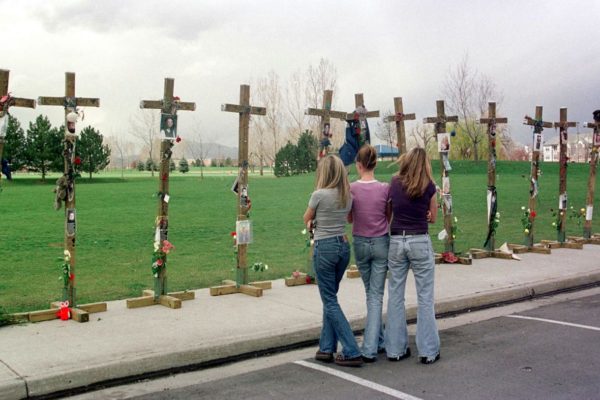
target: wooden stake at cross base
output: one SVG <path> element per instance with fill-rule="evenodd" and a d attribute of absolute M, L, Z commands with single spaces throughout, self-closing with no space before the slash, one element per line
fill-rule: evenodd
<path fill-rule="evenodd" d="M 487 118 L 481 118 L 479 122 L 487 125 L 488 145 L 488 187 L 487 191 L 488 223 L 488 229 L 486 241 L 484 245 L 485 249 L 470 249 L 471 256 L 476 259 L 479 259 L 488 257 L 506 259 L 513 259 L 512 254 L 503 252 L 495 249 L 495 230 L 497 226 L 496 220 L 496 216 L 499 211 L 497 205 L 496 174 L 496 162 L 497 158 L 496 147 L 496 142 L 497 138 L 496 131 L 496 125 L 500 123 L 508 123 L 507 118 L 502 118 L 496 117 L 496 102 L 488 102 L 488 114 Z"/>
<path fill-rule="evenodd" d="M 406 143 L 406 137 L 404 121 L 409 120 L 415 120 L 416 118 L 415 113 L 408 114 L 404 114 L 402 97 L 394 97 L 394 103 L 395 115 L 389 116 L 384 120 L 387 122 L 395 122 L 396 127 L 397 141 L 397 145 L 399 152 L 399 157 L 407 152 Z"/>
<path fill-rule="evenodd" d="M 64 306 L 63 315 L 65 319 L 73 319 L 79 322 L 89 322 L 89 313 L 106 311 L 106 303 L 98 303 L 82 305 L 77 302 L 75 283 L 76 275 L 76 229 L 75 164 L 76 123 L 78 115 L 78 106 L 99 107 L 99 99 L 75 97 L 75 73 L 67 72 L 65 76 L 65 97 L 39 97 L 38 104 L 42 105 L 61 106 L 65 111 L 65 132 L 63 157 L 64 161 L 64 174 L 58 181 L 56 206 L 60 207 L 64 201 L 65 213 L 65 234 L 64 238 L 65 252 L 65 266 L 63 270 L 64 280 L 63 297 L 64 305 L 59 302 L 52 302 L 49 310 L 43 310 L 20 314 L 24 318 L 32 322 L 57 319 L 59 315 L 58 310 Z"/>
<path fill-rule="evenodd" d="M 194 111 L 196 106 L 194 102 L 181 102 L 178 97 L 174 97 L 174 79 L 165 77 L 163 100 L 140 101 L 140 109 L 154 109 L 161 110 L 161 132 L 163 136 L 161 141 L 157 215 L 155 225 L 155 246 L 161 248 L 168 239 L 169 220 L 168 215 L 168 207 L 170 195 L 169 188 L 169 179 L 172 148 L 176 139 L 177 119 L 177 111 L 181 110 L 188 111 Z M 196 293 L 186 291 L 169 293 L 167 287 L 167 255 L 161 258 L 162 264 L 156 266 L 157 270 L 154 280 L 154 290 L 145 290 L 142 297 L 126 300 L 127 308 L 135 308 L 159 304 L 174 309 L 181 308 L 182 301 L 194 299 Z"/>
<path fill-rule="evenodd" d="M 13 97 L 8 90 L 9 78 L 9 70 L 0 69 L 0 161 L 2 158 L 6 132 L 4 130 L 8 125 L 8 116 L 10 107 L 17 107 L 36 108 L 36 100 L 23 98 Z M 0 182 L 2 178 L 2 173 L 0 173 Z"/>
<path fill-rule="evenodd" d="M 529 212 L 528 219 L 529 227 L 527 228 L 528 232 L 524 231 L 525 239 L 525 244 L 509 244 L 508 247 L 516 254 L 530 252 L 542 254 L 551 254 L 551 249 L 543 244 L 534 244 L 534 232 L 536 213 L 536 204 L 538 192 L 539 165 L 540 155 L 542 148 L 542 132 L 544 128 L 550 128 L 554 125 L 550 122 L 544 122 L 542 118 L 543 110 L 543 106 L 536 106 L 535 119 L 528 116 L 525 117 L 524 125 L 529 125 L 534 127 L 532 141 L 532 154 L 530 178 L 530 195 L 528 205 Z"/>
<path fill-rule="evenodd" d="M 249 129 L 250 115 L 266 115 L 266 109 L 263 107 L 254 107 L 250 105 L 250 87 L 247 85 L 240 85 L 240 105 L 226 104 L 222 105 L 222 111 L 239 113 L 239 151 L 238 155 L 239 171 L 237 179 L 237 195 L 238 199 L 237 210 L 237 221 L 244 221 L 248 220 L 248 213 L 251 206 L 248 189 L 248 179 L 249 151 L 248 147 L 249 139 Z M 237 293 L 242 293 L 257 297 L 262 296 L 263 289 L 271 289 L 271 282 L 248 282 L 247 243 L 237 244 L 237 257 L 236 278 L 235 282 L 228 280 L 223 282 L 224 285 L 210 288 L 210 294 L 213 296 Z"/>
<path fill-rule="evenodd" d="M 439 153 L 442 182 L 442 200 L 441 205 L 444 221 L 444 228 L 446 232 L 445 247 L 444 253 L 454 256 L 455 251 L 454 236 L 454 228 L 452 198 L 450 187 L 450 176 L 449 151 Z M 445 116 L 445 105 L 443 100 L 436 100 L 437 115 L 434 117 L 428 117 L 424 118 L 423 123 L 435 123 L 436 142 L 438 142 L 437 134 L 446 133 L 446 122 L 458 122 L 458 116 Z M 457 257 L 455 262 L 463 264 L 470 265 L 472 262 L 470 257 Z M 441 255 L 436 255 L 436 262 L 445 262 Z M 444 180 L 446 179 L 447 185 L 444 193 Z"/>

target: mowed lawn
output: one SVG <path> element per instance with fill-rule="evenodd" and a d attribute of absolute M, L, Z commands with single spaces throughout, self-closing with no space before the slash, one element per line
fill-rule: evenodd
<path fill-rule="evenodd" d="M 76 283 L 79 303 L 137 297 L 143 289 L 152 287 L 151 264 L 158 178 L 147 174 L 129 173 L 123 180 L 118 173 L 102 173 L 89 180 L 84 177 L 77 181 L 77 222 Z M 49 302 L 59 299 L 62 287 L 60 261 L 63 249 L 64 211 L 52 209 L 55 176 L 42 183 L 38 177 L 17 177 L 11 182 L 2 179 L 0 230 L 0 306 L 9 312 L 47 308 Z M 173 173 L 170 186 L 171 198 L 169 205 L 170 223 L 169 238 L 176 248 L 168 260 L 169 290 L 195 289 L 217 284 L 222 280 L 234 278 L 235 259 L 230 232 L 235 229 L 236 196 L 230 191 L 236 172 L 212 173 L 209 167 L 205 178 L 201 179 L 197 170 L 190 174 Z M 250 217 L 253 222 L 254 242 L 248 249 L 248 262 L 261 261 L 269 265 L 269 270 L 262 273 L 250 272 L 251 278 L 262 279 L 283 278 L 296 269 L 306 270 L 308 254 L 302 232 L 302 216 L 314 184 L 314 174 L 285 178 L 251 175 L 249 192 L 253 203 Z M 457 251 L 466 252 L 470 247 L 482 247 L 487 231 L 486 208 L 487 162 L 453 162 L 451 178 L 455 212 L 458 222 Z M 522 243 L 521 208 L 527 205 L 529 193 L 529 162 L 498 162 L 497 184 L 501 217 L 497 235 L 497 245 L 505 242 Z M 539 203 L 536 227 L 536 240 L 557 238 L 550 208 L 556 208 L 558 201 L 558 163 L 545 163 L 541 167 Z M 569 204 L 578 209 L 585 206 L 589 165 L 572 163 L 568 169 Z M 388 181 L 398 168 L 383 162 L 376 172 L 379 180 Z M 437 233 L 442 229 L 441 212 L 437 223 L 430 228 L 436 252 L 442 250 L 444 244 L 437 240 Z M 567 220 L 567 233 L 580 235 L 582 230 L 575 220 Z M 435 178 L 439 181 L 439 161 L 434 161 Z M 357 179 L 356 172 L 352 169 L 350 179 Z"/>

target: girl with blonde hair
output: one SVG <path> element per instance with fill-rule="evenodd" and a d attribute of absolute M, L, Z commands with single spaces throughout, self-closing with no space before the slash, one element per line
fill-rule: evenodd
<path fill-rule="evenodd" d="M 352 202 L 346 170 L 341 160 L 336 155 L 327 155 L 318 162 L 316 177 L 316 189 L 311 196 L 304 217 L 304 223 L 310 228 L 313 223 L 315 227 L 313 263 L 323 307 L 323 323 L 318 350 L 315 357 L 319 361 L 335 363 L 342 366 L 359 366 L 363 363 L 361 353 L 349 323 L 344 314 L 338 302 L 337 294 L 339 289 L 339 284 L 349 263 L 350 251 L 348 240 L 344 233 L 347 216 L 351 208 Z M 343 350 L 334 358 L 333 354 L 337 352 L 337 343 L 339 339 Z"/>

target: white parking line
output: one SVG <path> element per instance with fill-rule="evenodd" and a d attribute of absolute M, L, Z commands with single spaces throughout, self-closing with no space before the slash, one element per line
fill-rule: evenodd
<path fill-rule="evenodd" d="M 407 400 L 422 400 L 422 399 L 388 387 L 355 376 L 335 369 L 300 360 L 293 363 L 306 367 L 317 370 L 366 387 L 388 395 L 398 399 Z"/>
<path fill-rule="evenodd" d="M 516 315 L 505 315 L 505 317 L 516 318 L 522 319 L 533 320 L 550 323 L 562 325 L 575 327 L 587 329 L 596 331 L 600 331 L 600 327 L 596 327 L 584 325 L 565 322 L 559 321 L 540 318 L 524 316 Z"/>

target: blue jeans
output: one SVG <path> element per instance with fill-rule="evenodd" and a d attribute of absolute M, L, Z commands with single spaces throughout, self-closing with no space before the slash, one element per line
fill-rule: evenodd
<path fill-rule="evenodd" d="M 342 345 L 342 355 L 348 358 L 359 357 L 361 353 L 349 323 L 344 314 L 338 302 L 337 295 L 339 284 L 349 263 L 350 255 L 350 247 L 344 236 L 315 240 L 314 247 L 313 262 L 320 295 L 323 303 L 323 325 L 320 338 L 320 351 L 330 353 L 336 352 L 338 339 Z"/>
<path fill-rule="evenodd" d="M 408 345 L 408 338 L 405 308 L 405 286 L 409 267 L 412 268 L 415 281 L 418 301 L 416 342 L 419 356 L 430 357 L 437 355 L 440 349 L 440 342 L 435 319 L 434 302 L 434 254 L 429 234 L 420 235 L 391 236 L 388 261 L 388 265 L 391 275 L 389 282 L 389 291 L 386 333 L 386 348 L 388 357 L 396 357 L 404 354 Z"/>
<path fill-rule="evenodd" d="M 387 268 L 388 260 L 389 236 L 385 235 L 380 237 L 373 237 L 353 236 L 353 244 L 356 263 L 364 283 L 366 293 L 367 311 L 367 318 L 362 348 L 362 354 L 367 357 L 371 358 L 376 357 L 379 348 L 385 348 L 384 337 L 384 331 L 382 321 L 382 307 Z"/>

